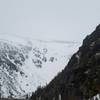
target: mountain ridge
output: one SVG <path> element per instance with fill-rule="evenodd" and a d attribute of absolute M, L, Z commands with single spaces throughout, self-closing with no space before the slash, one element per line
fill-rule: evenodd
<path fill-rule="evenodd" d="M 32 95 L 31 100 L 90 100 L 99 100 L 100 98 L 100 73 L 99 75 L 100 71 L 100 25 L 98 25 L 95 31 L 89 35 L 83 40 L 83 44 L 75 54 L 74 53 L 63 71 L 56 76 L 46 87 L 41 87 Z"/>
<path fill-rule="evenodd" d="M 63 69 L 67 58 L 67 60 L 69 59 L 68 56 L 69 56 L 73 53 L 75 49 L 74 47 L 78 46 L 80 44 L 75 43 L 69 44 L 70 43 L 64 44 L 59 44 L 44 42 L 32 40 L 33 41 L 29 40 L 24 39 L 24 40 L 17 38 L 16 37 L 12 38 L 14 36 L 8 36 L 4 37 L 0 37 L 0 76 L 2 77 L 0 80 L 0 98 L 6 98 L 11 97 L 16 98 L 20 98 L 28 94 L 29 92 L 29 95 L 36 90 L 38 86 L 43 86 L 49 82 L 57 73 Z M 65 51 L 69 52 L 65 55 Z M 50 70 L 53 69 L 53 71 Z"/>

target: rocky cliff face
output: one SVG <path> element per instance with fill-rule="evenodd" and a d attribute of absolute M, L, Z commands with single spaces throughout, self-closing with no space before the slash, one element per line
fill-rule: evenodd
<path fill-rule="evenodd" d="M 79 49 L 71 58 L 68 64 L 63 71 L 56 76 L 50 83 L 50 84 L 45 87 L 40 88 L 35 92 L 31 98 L 33 100 L 88 100 L 90 98 L 94 99 L 92 97 L 98 94 L 99 96 L 100 90 L 100 25 L 98 25 L 96 29 L 93 33 L 89 35 L 83 40 L 83 44 Z M 98 100 L 97 97 L 96 100 Z"/>

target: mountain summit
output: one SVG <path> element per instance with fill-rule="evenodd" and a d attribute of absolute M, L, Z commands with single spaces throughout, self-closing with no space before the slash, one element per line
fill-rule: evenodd
<path fill-rule="evenodd" d="M 96 29 L 93 33 L 89 35 L 83 40 L 83 44 L 79 49 L 71 58 L 68 64 L 63 71 L 56 76 L 50 83 L 50 84 L 45 87 L 40 88 L 32 95 L 31 100 L 90 100 L 100 100 L 100 94 L 99 96 L 100 90 L 100 25 L 98 25 Z"/>

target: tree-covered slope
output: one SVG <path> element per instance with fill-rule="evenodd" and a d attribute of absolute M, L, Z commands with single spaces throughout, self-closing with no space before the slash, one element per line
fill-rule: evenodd
<path fill-rule="evenodd" d="M 98 25 L 96 29 L 93 33 L 89 35 L 83 40 L 83 44 L 79 49 L 71 58 L 68 64 L 63 71 L 56 76 L 50 83 L 50 84 L 45 87 L 40 88 L 32 95 L 31 100 L 87 100 L 100 93 L 100 25 Z M 97 98 L 96 100 L 98 100 Z"/>

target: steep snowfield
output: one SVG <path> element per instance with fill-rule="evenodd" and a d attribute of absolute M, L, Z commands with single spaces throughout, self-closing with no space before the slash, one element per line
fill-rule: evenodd
<path fill-rule="evenodd" d="M 80 44 L 79 43 L 62 41 L 44 41 L 40 40 L 24 39 L 12 36 L 0 35 L 0 91 L 1 97 L 9 97 L 7 96 L 17 97 L 17 98 L 29 93 L 30 93 L 36 90 L 38 86 L 43 86 L 49 83 L 57 74 L 59 72 L 64 68 L 71 56 L 78 48 Z"/>

